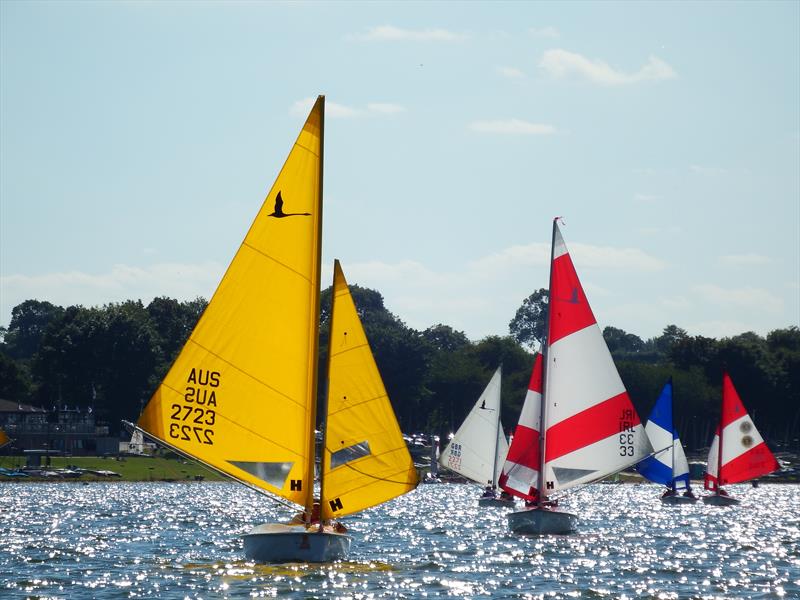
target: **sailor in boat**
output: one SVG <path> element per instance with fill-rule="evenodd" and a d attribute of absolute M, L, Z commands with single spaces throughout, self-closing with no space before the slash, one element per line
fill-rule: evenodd
<path fill-rule="evenodd" d="M 481 498 L 495 498 L 496 496 L 495 489 L 492 485 L 487 485 L 485 488 Z"/>
<path fill-rule="evenodd" d="M 319 501 L 315 498 L 310 517 L 305 509 L 295 514 L 288 524 L 293 525 L 305 525 L 307 529 L 314 527 L 329 531 L 333 531 L 337 533 L 343 533 L 347 532 L 347 528 L 341 523 L 337 521 L 332 522 L 327 520 L 322 522 L 320 520 L 321 507 Z"/>
<path fill-rule="evenodd" d="M 696 497 L 691 490 L 692 489 L 687 489 L 683 494 L 683 496 L 691 498 L 696 498 Z"/>
<path fill-rule="evenodd" d="M 662 495 L 663 498 L 675 496 L 677 496 L 677 492 L 670 487 L 668 487 L 664 492 Z"/>
<path fill-rule="evenodd" d="M 509 501 L 513 500 L 513 496 L 506 491 L 504 489 L 500 494 L 500 499 L 505 501 Z"/>

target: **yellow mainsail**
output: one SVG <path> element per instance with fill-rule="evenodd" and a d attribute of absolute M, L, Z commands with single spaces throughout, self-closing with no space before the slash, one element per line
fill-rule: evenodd
<path fill-rule="evenodd" d="M 324 520 L 347 515 L 384 502 L 414 489 L 419 480 L 376 365 L 339 262 L 335 261 L 334 269 L 333 302 L 329 343 L 328 392 L 325 439 L 322 466 L 321 507 Z"/>
<path fill-rule="evenodd" d="M 239 480 L 310 508 L 313 497 L 313 465 L 320 283 L 321 205 L 324 97 L 319 96 L 280 173 L 206 309 L 174 364 L 140 416 L 137 426 L 155 438 Z"/>

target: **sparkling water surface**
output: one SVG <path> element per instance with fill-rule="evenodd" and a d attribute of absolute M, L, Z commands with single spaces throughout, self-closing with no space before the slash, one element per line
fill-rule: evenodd
<path fill-rule="evenodd" d="M 257 523 L 287 519 L 292 512 L 234 483 L 4 483 L 0 485 L 0 598 L 215 598 L 238 597 L 329 598 L 800 598 L 800 487 L 781 484 L 730 487 L 730 493 L 743 501 L 737 507 L 665 506 L 659 501 L 660 487 L 651 484 L 591 485 L 564 496 L 561 507 L 580 515 L 579 532 L 566 536 L 523 537 L 508 533 L 504 509 L 477 507 L 478 485 L 424 485 L 408 495 L 345 520 L 354 538 L 348 561 L 330 564 L 259 565 L 245 560 L 241 536 Z"/>

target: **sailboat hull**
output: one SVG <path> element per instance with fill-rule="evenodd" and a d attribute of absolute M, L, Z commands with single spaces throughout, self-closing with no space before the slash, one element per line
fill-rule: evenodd
<path fill-rule="evenodd" d="M 478 503 L 479 507 L 491 507 L 512 508 L 515 506 L 514 499 L 491 498 L 487 497 L 488 498 L 479 498 Z"/>
<path fill-rule="evenodd" d="M 704 504 L 715 506 L 730 506 L 734 505 L 739 504 L 740 501 L 734 498 L 727 496 L 715 494 L 716 495 L 705 496 L 704 495 L 702 499 Z"/>
<path fill-rule="evenodd" d="M 697 498 L 692 496 L 674 495 L 669 496 L 661 496 L 661 502 L 665 504 L 672 505 L 680 505 L 693 504 L 697 502 Z"/>
<path fill-rule="evenodd" d="M 507 515 L 509 527 L 513 533 L 538 535 L 547 534 L 565 534 L 575 531 L 577 527 L 577 515 L 546 508 L 535 507 L 511 513 Z"/>
<path fill-rule="evenodd" d="M 338 532 L 309 530 L 302 526 L 296 526 L 276 524 L 264 524 L 256 527 L 244 537 L 245 554 L 248 560 L 263 563 L 302 562 L 329 562 L 345 559 L 349 552 L 352 537 Z"/>

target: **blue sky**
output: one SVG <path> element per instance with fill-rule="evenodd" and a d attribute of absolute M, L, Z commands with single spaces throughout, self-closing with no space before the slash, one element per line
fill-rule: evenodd
<path fill-rule="evenodd" d="M 647 339 L 672 322 L 695 334 L 718 337 L 800 324 L 800 2 L 558 3 L 4 2 L 0 4 L 0 325 L 8 325 L 12 307 L 28 298 L 88 306 L 134 298 L 210 296 L 286 157 L 315 95 L 327 96 L 323 286 L 329 285 L 334 257 L 341 260 L 349 281 L 382 291 L 388 308 L 417 330 L 445 322 L 475 338 L 504 333 L 524 297 L 547 284 L 551 219 L 560 214 L 567 222 L 562 231 L 600 326 L 614 325 Z"/>

